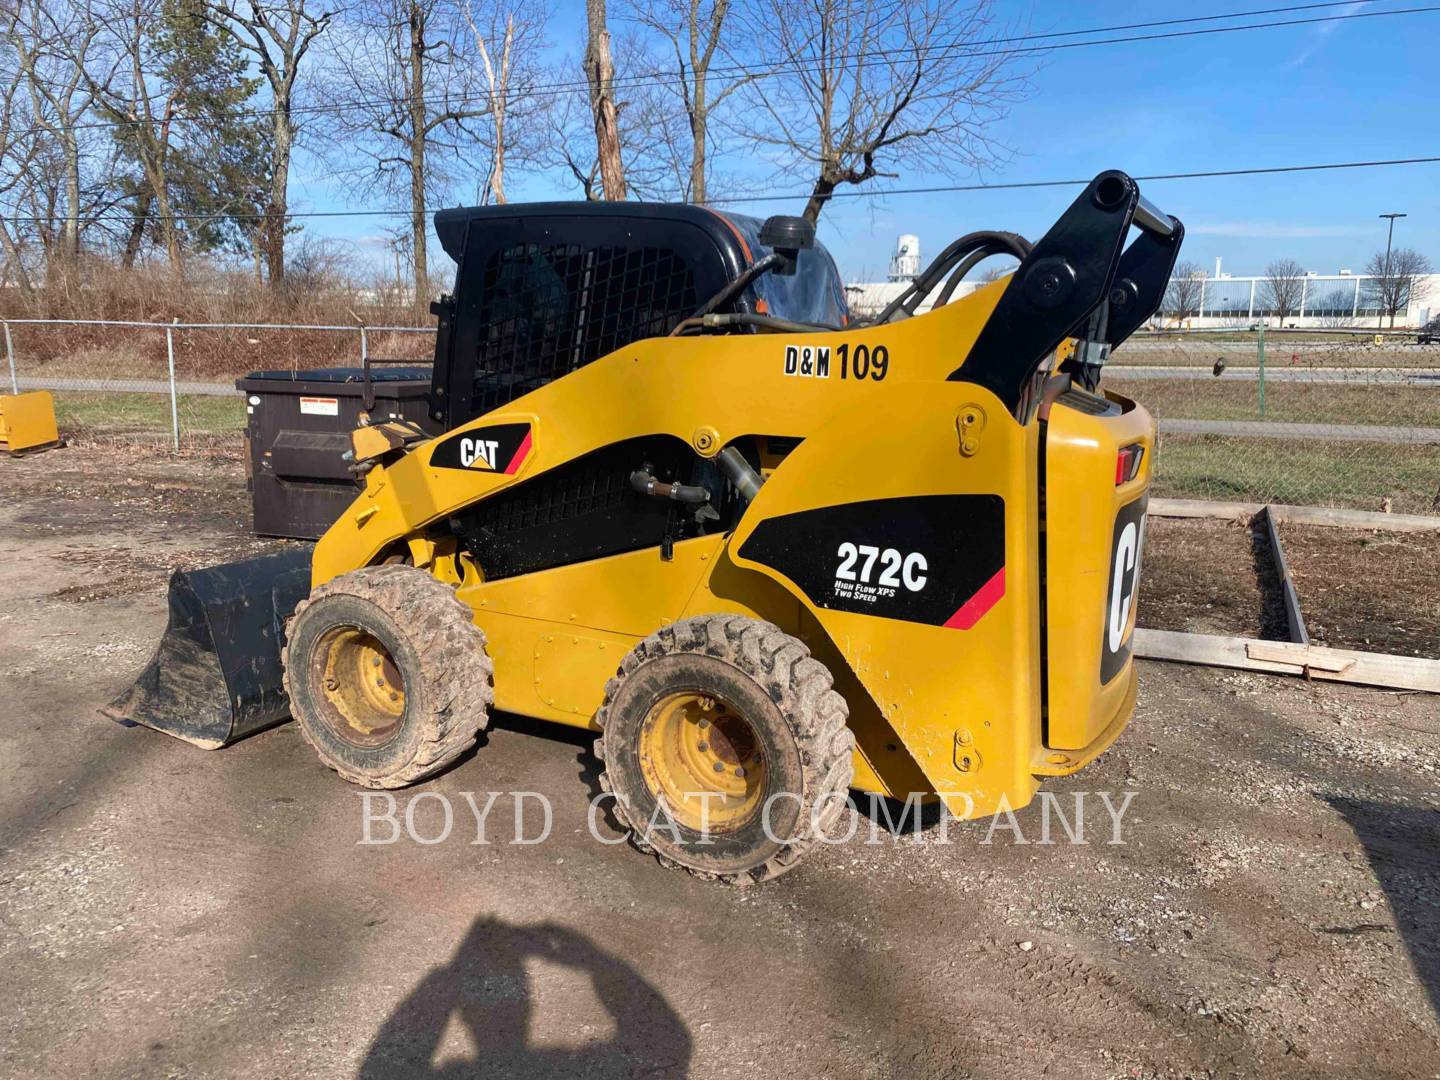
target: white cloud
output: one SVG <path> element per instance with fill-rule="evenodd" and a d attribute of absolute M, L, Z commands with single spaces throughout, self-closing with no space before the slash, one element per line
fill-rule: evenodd
<path fill-rule="evenodd" d="M 1282 66 L 1286 70 L 1293 70 L 1301 66 L 1319 52 L 1326 40 L 1343 24 L 1337 20 L 1318 24 L 1311 32 L 1311 42 Z M 1342 8 L 1337 14 L 1338 17 L 1353 15 L 1365 7 L 1369 0 L 1358 0 Z"/>

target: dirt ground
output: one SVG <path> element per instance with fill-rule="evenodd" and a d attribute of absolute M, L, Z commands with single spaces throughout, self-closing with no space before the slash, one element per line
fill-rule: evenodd
<path fill-rule="evenodd" d="M 1440 658 L 1440 533 L 1406 533 L 1285 524 L 1278 531 L 1312 642 L 1332 647 Z M 1279 578 L 1267 538 L 1253 523 L 1206 519 L 1175 519 L 1152 517 L 1147 520 L 1139 619 L 1143 627 L 1285 640 L 1287 629 Z"/>
<path fill-rule="evenodd" d="M 1255 534 L 1248 523 L 1218 520 L 1148 517 L 1146 527 L 1138 624 L 1149 628 L 1252 637 L 1284 635 L 1284 610 L 1272 601 L 1277 579 L 1264 548 L 1257 548 Z"/>
<path fill-rule="evenodd" d="M 12 1076 L 977 1077 L 1432 1077 L 1440 1073 L 1440 714 L 1437 698 L 1145 663 L 1137 716 L 1114 748 L 1078 776 L 1047 784 L 1068 812 L 1083 791 L 1087 844 L 1041 844 L 1041 803 L 1017 812 L 1013 828 L 969 822 L 867 844 L 869 822 L 774 884 L 743 891 L 701 883 L 590 835 L 585 814 L 597 771 L 587 741 L 503 717 L 475 754 L 398 800 L 425 839 L 438 834 L 441 794 L 455 801 L 455 831 L 445 842 L 363 845 L 361 796 L 319 765 L 291 724 L 214 753 L 97 718 L 95 708 L 123 688 L 147 659 L 163 624 L 166 570 L 250 553 L 240 467 L 231 461 L 142 459 L 80 447 L 18 461 L 0 459 L 0 787 L 0 1074 Z M 527 805 L 526 838 L 540 831 L 535 800 L 520 791 L 544 794 L 555 810 L 547 842 L 511 845 L 513 804 Z M 502 792 L 481 845 L 461 793 Z M 1118 846 L 1098 794 L 1131 801 Z"/>
<path fill-rule="evenodd" d="M 1440 533 L 1400 533 L 1289 525 L 1279 527 L 1280 540 L 1294 579 L 1307 629 L 1317 644 L 1440 658 Z"/>

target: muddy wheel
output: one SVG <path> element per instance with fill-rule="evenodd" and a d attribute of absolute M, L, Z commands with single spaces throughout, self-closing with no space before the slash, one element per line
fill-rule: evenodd
<path fill-rule="evenodd" d="M 634 648 L 608 686 L 597 720 L 603 731 L 594 748 L 603 765 L 601 786 L 614 796 L 615 813 L 640 851 L 656 854 L 664 865 L 684 868 L 699 877 L 744 885 L 773 878 L 793 867 L 843 811 L 852 773 L 853 736 L 846 725 L 848 706 L 832 688 L 832 675 L 801 642 L 768 623 L 732 615 L 702 616 L 661 629 Z"/>
<path fill-rule="evenodd" d="M 396 564 L 351 571 L 319 587 L 299 606 L 289 625 L 283 657 L 285 684 L 294 718 L 322 761 L 352 783 L 371 788 L 394 788 L 413 783 L 442 769 L 472 745 L 487 723 L 493 668 L 485 649 L 485 635 L 472 621 L 471 612 L 448 587 L 424 571 Z"/>

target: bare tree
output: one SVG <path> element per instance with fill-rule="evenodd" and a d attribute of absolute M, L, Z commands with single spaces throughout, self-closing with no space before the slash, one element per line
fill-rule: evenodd
<path fill-rule="evenodd" d="M 528 155 L 535 150 L 517 129 L 517 124 L 530 118 L 520 115 L 529 98 L 528 89 L 536 79 L 535 57 L 544 43 L 545 11 L 536 0 L 518 0 L 514 3 L 489 3 L 487 11 L 477 16 L 473 0 L 465 0 L 465 16 L 474 37 L 483 71 L 489 126 L 488 139 L 491 161 L 480 195 L 480 202 L 502 204 L 507 201 L 504 185 L 507 161 L 519 150 Z"/>
<path fill-rule="evenodd" d="M 1202 298 L 1206 279 L 1204 270 L 1194 262 L 1182 262 L 1173 268 L 1162 306 L 1164 310 L 1181 323 L 1198 312 Z"/>
<path fill-rule="evenodd" d="M 446 164 L 458 161 L 462 147 L 471 145 L 475 136 L 467 124 L 487 113 L 488 105 L 477 83 L 479 70 L 472 54 L 473 43 L 461 9 L 451 0 L 373 0 L 353 12 L 335 51 L 337 61 L 329 83 L 344 104 L 335 111 L 343 161 L 352 161 L 358 152 L 366 164 L 347 170 L 356 182 L 367 187 L 378 181 L 409 198 L 414 302 L 419 309 L 429 300 L 427 196 L 437 196 L 449 179 Z"/>
<path fill-rule="evenodd" d="M 644 74 L 655 71 L 662 62 L 648 51 L 644 41 L 625 35 L 617 40 L 616 55 L 621 58 L 615 73 L 615 83 L 625 87 L 625 98 L 615 101 L 619 135 L 625 150 L 623 176 L 625 193 L 641 198 L 681 198 L 687 187 L 691 154 L 685 120 L 675 107 L 673 95 Z M 544 139 L 535 156 L 540 164 L 572 176 L 587 202 L 607 198 L 588 90 L 577 93 L 552 93 L 539 96 L 536 102 L 545 126 Z M 545 82 L 564 82 L 568 68 L 563 63 L 546 75 Z"/>
<path fill-rule="evenodd" d="M 814 222 L 840 185 L 861 185 L 879 177 L 897 177 L 902 166 L 919 165 L 953 176 L 1000 163 L 1005 153 L 991 134 L 991 126 L 1024 91 L 1028 77 L 1013 54 L 992 46 L 996 34 L 992 0 L 959 3 L 947 0 L 769 0 L 746 15 L 746 36 L 767 42 L 775 67 L 755 80 L 750 98 L 769 124 L 747 121 L 745 132 L 759 143 L 780 148 L 791 172 L 808 178 L 813 188 L 803 214 Z M 986 48 L 965 47 L 982 39 L 992 43 Z"/>
<path fill-rule="evenodd" d="M 586 0 L 587 28 L 587 44 L 582 64 L 587 78 L 603 198 L 610 200 L 624 200 L 627 194 L 619 121 L 619 108 L 615 95 L 615 68 L 611 53 L 611 44 L 607 21 L 606 0 Z"/>
<path fill-rule="evenodd" d="M 19 12 L 12 8 L 0 11 L 0 71 L 6 72 L 0 84 L 0 206 L 12 207 L 14 193 L 25 185 L 36 149 L 31 115 L 26 106 L 26 77 L 19 62 L 15 43 Z M 13 278 L 23 297 L 28 300 L 34 296 L 34 286 L 26 264 L 17 229 L 8 218 L 0 217 L 0 249 L 4 252 L 7 280 Z"/>
<path fill-rule="evenodd" d="M 667 75 L 665 86 L 676 96 L 683 111 L 689 137 L 689 156 L 680 194 L 688 201 L 704 203 L 708 195 L 711 115 L 732 95 L 753 79 L 748 73 L 722 80 L 718 88 L 711 83 L 711 70 L 717 57 L 726 55 L 723 47 L 732 0 L 640 0 L 632 4 L 634 19 L 665 41 L 676 65 Z"/>
<path fill-rule="evenodd" d="M 556 94 L 547 98 L 544 112 L 546 135 L 541 160 L 543 165 L 569 174 L 579 186 L 581 197 L 587 201 L 595 201 L 601 198 L 598 155 L 594 140 L 593 115 L 585 98 L 569 94 Z"/>
<path fill-rule="evenodd" d="M 83 71 L 99 29 L 67 0 L 20 0 L 15 9 L 20 15 L 13 25 L 12 45 L 29 94 L 32 120 L 52 141 L 63 180 L 63 207 L 54 207 L 64 214 L 57 248 L 63 265 L 73 264 L 80 251 L 82 188 L 81 122 L 95 104 Z"/>
<path fill-rule="evenodd" d="M 1433 266 L 1427 257 L 1412 249 L 1402 248 L 1390 252 L 1387 260 L 1385 253 L 1378 253 L 1371 257 L 1366 266 L 1365 272 L 1368 277 L 1365 292 L 1373 307 L 1378 307 L 1383 315 L 1388 315 L 1390 328 L 1394 327 L 1396 314 L 1407 310 L 1413 302 L 1423 299 L 1426 292 L 1424 276 L 1433 272 Z"/>
<path fill-rule="evenodd" d="M 1304 293 L 1306 272 L 1295 259 L 1276 259 L 1267 265 L 1264 279 L 1261 285 L 1261 295 L 1270 313 L 1278 316 L 1279 326 L 1283 328 L 1286 318 L 1298 310 Z"/>
<path fill-rule="evenodd" d="M 131 234 L 126 250 L 126 266 L 132 264 L 154 204 L 161 241 L 170 265 L 178 267 L 182 258 L 179 231 L 172 200 L 169 169 L 175 123 L 185 87 L 160 80 L 153 32 L 165 15 L 161 0 L 92 0 L 87 7 L 88 18 L 103 31 L 96 64 L 78 64 L 101 112 L 116 123 L 118 136 L 131 147 L 144 175 Z"/>
<path fill-rule="evenodd" d="M 1356 303 L 1356 290 L 1352 285 L 1348 287 L 1335 287 L 1322 296 L 1308 304 L 1307 309 L 1315 313 L 1324 327 L 1331 328 L 1339 328 L 1353 325 Z"/>
<path fill-rule="evenodd" d="M 287 229 L 289 172 L 298 129 L 294 108 L 300 65 L 318 37 L 328 29 L 336 11 L 324 9 L 319 0 L 212 0 L 215 23 L 251 54 L 270 91 L 270 140 L 269 193 L 257 237 L 272 288 L 283 284 L 285 275 L 285 238 Z"/>

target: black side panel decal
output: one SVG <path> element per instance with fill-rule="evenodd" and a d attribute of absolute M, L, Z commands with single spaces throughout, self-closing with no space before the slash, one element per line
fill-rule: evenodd
<path fill-rule="evenodd" d="M 794 581 L 817 607 L 874 615 L 886 618 L 968 630 L 1003 596 L 1005 555 L 1004 502 L 999 495 L 945 495 L 882 499 L 808 510 L 763 521 L 741 547 L 740 556 L 772 568 Z"/>
<path fill-rule="evenodd" d="M 1112 554 L 1103 631 L 1100 678 L 1102 684 L 1106 684 L 1117 675 L 1131 655 L 1133 637 L 1126 630 L 1138 591 L 1147 499 L 1143 497 L 1123 506 L 1117 515 L 1112 541 Z"/>
<path fill-rule="evenodd" d="M 434 467 L 515 474 L 532 448 L 531 425 L 524 423 L 495 425 L 467 431 L 447 438 L 438 444 L 431 454 L 430 464 Z"/>

